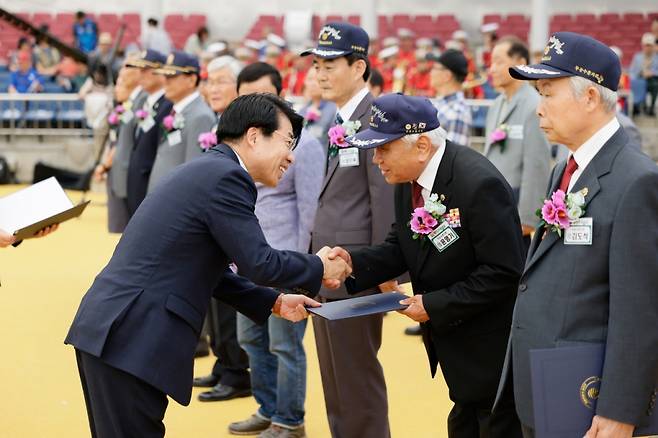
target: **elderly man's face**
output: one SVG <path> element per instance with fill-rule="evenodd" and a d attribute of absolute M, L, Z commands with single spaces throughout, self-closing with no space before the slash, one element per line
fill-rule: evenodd
<path fill-rule="evenodd" d="M 373 157 L 373 163 L 378 166 L 387 183 L 394 184 L 414 181 L 419 177 L 433 153 L 431 143 L 427 137 L 421 136 L 416 144 L 410 145 L 402 139 L 399 139 L 376 148 Z"/>
<path fill-rule="evenodd" d="M 172 76 L 166 76 L 165 85 L 165 97 L 174 103 L 176 103 L 180 101 L 189 95 L 196 91 L 196 75 L 190 74 L 179 74 Z"/>
<path fill-rule="evenodd" d="M 213 71 L 208 74 L 207 88 L 210 105 L 214 112 L 218 113 L 222 113 L 234 99 L 238 97 L 236 86 L 236 79 L 230 69 L 225 67 L 218 70 Z"/>
<path fill-rule="evenodd" d="M 489 70 L 492 80 L 492 85 L 496 88 L 503 88 L 515 81 L 509 74 L 509 68 L 521 64 L 525 64 L 523 59 L 515 56 L 511 58 L 508 53 L 511 45 L 509 42 L 503 42 L 496 45 L 492 51 L 491 64 Z"/>
<path fill-rule="evenodd" d="M 537 81 L 537 89 L 541 97 L 536 111 L 540 121 L 540 127 L 545 133 L 549 142 L 570 145 L 574 138 L 580 138 L 580 133 L 584 130 L 588 123 L 587 117 L 583 117 L 586 113 L 586 98 L 575 96 L 570 84 L 569 77 L 554 79 L 541 79 Z"/>

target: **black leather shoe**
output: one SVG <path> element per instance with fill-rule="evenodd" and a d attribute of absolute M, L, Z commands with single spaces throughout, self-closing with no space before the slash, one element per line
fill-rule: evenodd
<path fill-rule="evenodd" d="M 209 356 L 210 353 L 209 348 L 207 343 L 199 342 L 197 345 L 194 356 L 196 358 L 205 357 Z"/>
<path fill-rule="evenodd" d="M 193 382 L 193 386 L 196 387 L 204 387 L 211 388 L 218 384 L 219 382 L 219 377 L 212 374 L 206 376 L 194 378 Z"/>
<path fill-rule="evenodd" d="M 203 392 L 199 394 L 198 399 L 199 401 L 204 402 L 218 401 L 229 400 L 234 398 L 245 397 L 251 396 L 252 392 L 250 388 L 240 389 L 225 385 L 219 383 L 213 387 L 210 391 Z"/>
<path fill-rule="evenodd" d="M 416 336 L 418 336 L 422 335 L 421 325 L 415 325 L 417 326 L 408 327 L 404 330 L 405 335 Z"/>

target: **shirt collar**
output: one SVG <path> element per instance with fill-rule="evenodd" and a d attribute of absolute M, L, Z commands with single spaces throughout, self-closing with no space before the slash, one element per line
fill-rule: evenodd
<path fill-rule="evenodd" d="M 426 191 L 428 195 L 431 194 L 441 161 L 445 151 L 446 144 L 444 139 L 440 145 L 416 181 L 423 189 L 423 193 Z"/>
<path fill-rule="evenodd" d="M 357 107 L 365 97 L 369 91 L 368 87 L 366 86 L 358 92 L 342 107 L 337 110 L 344 122 L 350 120 L 355 111 Z"/>
<path fill-rule="evenodd" d="M 138 87 L 135 87 L 129 96 L 129 101 L 133 101 L 137 98 L 138 94 L 142 91 L 142 87 L 140 86 L 136 86 Z"/>
<path fill-rule="evenodd" d="M 173 106 L 173 110 L 178 114 L 182 113 L 187 106 L 194 100 L 198 97 L 200 96 L 197 90 L 191 94 L 184 98 Z"/>
<path fill-rule="evenodd" d="M 609 122 L 600 129 L 584 143 L 572 154 L 578 166 L 578 170 L 583 171 L 605 144 L 613 135 L 619 129 L 620 125 L 616 117 L 613 117 Z"/>
<path fill-rule="evenodd" d="M 153 93 L 148 95 L 147 99 L 147 103 L 150 108 L 154 108 L 153 107 L 158 100 L 163 96 L 165 92 L 164 88 L 161 89 Z"/>

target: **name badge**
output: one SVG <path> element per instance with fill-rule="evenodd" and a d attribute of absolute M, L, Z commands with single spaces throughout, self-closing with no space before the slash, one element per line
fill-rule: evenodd
<path fill-rule="evenodd" d="M 116 143 L 117 139 L 117 134 L 116 130 L 112 129 L 110 129 L 109 134 L 110 142 L 112 143 Z"/>
<path fill-rule="evenodd" d="M 182 142 L 181 134 L 180 130 L 170 132 L 167 136 L 167 139 L 169 146 L 174 146 Z"/>
<path fill-rule="evenodd" d="M 580 218 L 572 222 L 569 228 L 565 230 L 564 237 L 564 244 L 569 245 L 592 245 L 592 235 L 593 219 L 590 217 L 583 217 L 585 218 Z"/>
<path fill-rule="evenodd" d="M 154 121 L 153 117 L 150 116 L 145 119 L 144 119 L 140 125 L 140 127 L 144 133 L 148 132 L 155 124 L 155 119 Z"/>
<path fill-rule="evenodd" d="M 129 123 L 133 118 L 134 117 L 134 113 L 131 111 L 126 111 L 122 114 L 121 119 L 124 124 L 125 124 Z"/>
<path fill-rule="evenodd" d="M 524 129 L 523 125 L 510 125 L 509 128 L 508 135 L 510 139 L 521 140 L 523 139 L 523 129 Z"/>
<path fill-rule="evenodd" d="M 352 167 L 359 166 L 359 150 L 353 146 L 349 148 L 345 148 L 339 149 L 339 167 L 343 168 L 344 167 Z"/>
<path fill-rule="evenodd" d="M 432 243 L 437 249 L 440 252 L 442 252 L 460 238 L 455 231 L 450 227 L 447 221 L 443 221 L 438 228 L 428 235 L 428 237 Z"/>

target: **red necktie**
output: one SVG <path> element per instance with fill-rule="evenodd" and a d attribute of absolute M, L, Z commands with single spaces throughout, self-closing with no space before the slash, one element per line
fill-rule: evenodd
<path fill-rule="evenodd" d="M 422 186 L 420 185 L 415 181 L 413 181 L 412 186 L 412 207 L 415 211 L 416 208 L 423 207 L 424 205 L 424 201 L 422 195 Z"/>
<path fill-rule="evenodd" d="M 565 194 L 567 192 L 571 178 L 574 173 L 578 168 L 578 165 L 572 155 L 569 159 L 560 183 L 559 190 L 562 190 Z"/>

